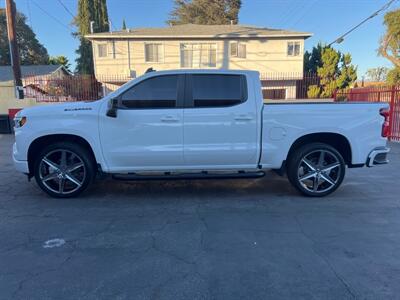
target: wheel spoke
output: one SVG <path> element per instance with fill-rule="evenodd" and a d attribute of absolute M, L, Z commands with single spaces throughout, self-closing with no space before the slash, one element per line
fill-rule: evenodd
<path fill-rule="evenodd" d="M 315 193 L 318 189 L 319 184 L 319 180 L 318 176 L 315 176 L 313 182 L 313 190 Z"/>
<path fill-rule="evenodd" d="M 322 167 L 324 162 L 325 156 L 325 151 L 321 151 L 320 154 L 318 164 L 319 167 Z"/>
<path fill-rule="evenodd" d="M 334 185 L 335 183 L 329 175 L 325 174 L 321 174 L 321 178 L 328 182 L 329 184 Z"/>
<path fill-rule="evenodd" d="M 64 188 L 65 180 L 66 179 L 62 178 L 60 179 L 59 180 L 59 193 L 63 194 L 62 193 L 64 192 Z"/>
<path fill-rule="evenodd" d="M 55 169 L 55 170 L 59 170 L 59 165 L 49 160 L 49 159 L 45 157 L 41 160 L 49 166 Z"/>
<path fill-rule="evenodd" d="M 314 166 L 314 164 L 312 162 L 305 158 L 304 159 L 303 157 L 302 162 L 308 166 L 312 171 L 316 171 L 316 166 Z"/>
<path fill-rule="evenodd" d="M 62 150 L 61 153 L 61 160 L 60 164 L 62 167 L 66 167 L 67 163 L 67 157 L 66 159 L 67 154 L 65 150 Z"/>
<path fill-rule="evenodd" d="M 70 173 L 84 166 L 85 165 L 81 162 L 79 163 L 77 163 L 68 167 L 67 168 L 67 172 Z"/>
<path fill-rule="evenodd" d="M 43 182 L 47 182 L 47 181 L 56 179 L 58 178 L 58 174 L 56 172 L 52 172 L 54 173 L 51 173 L 45 176 L 42 180 Z"/>
<path fill-rule="evenodd" d="M 310 172 L 310 173 L 303 176 L 298 179 L 301 181 L 302 181 L 315 177 L 317 173 L 315 172 Z"/>
<path fill-rule="evenodd" d="M 66 179 L 67 179 L 75 184 L 80 187 L 82 185 L 80 181 L 70 174 L 68 173 L 65 174 Z"/>
<path fill-rule="evenodd" d="M 336 162 L 324 167 L 322 170 L 322 172 L 327 172 L 331 171 L 331 170 L 336 168 L 340 166 L 340 163 Z"/>

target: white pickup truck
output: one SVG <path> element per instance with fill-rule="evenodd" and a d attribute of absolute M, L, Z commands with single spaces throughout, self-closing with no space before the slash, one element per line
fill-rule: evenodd
<path fill-rule="evenodd" d="M 387 163 L 387 141 L 389 109 L 387 104 L 377 103 L 298 103 L 264 104 L 258 71 L 196 70 L 176 70 L 172 71 L 150 72 L 124 85 L 118 90 L 98 101 L 69 103 L 31 108 L 20 111 L 15 118 L 15 143 L 13 147 L 13 159 L 17 170 L 35 178 L 41 189 L 55 197 L 74 197 L 84 190 L 100 174 L 111 173 L 113 178 L 130 180 L 149 179 L 206 178 L 253 178 L 263 176 L 266 169 L 274 169 L 287 174 L 289 181 L 302 193 L 309 196 L 324 196 L 338 188 L 344 177 L 346 167 L 361 167 Z"/>

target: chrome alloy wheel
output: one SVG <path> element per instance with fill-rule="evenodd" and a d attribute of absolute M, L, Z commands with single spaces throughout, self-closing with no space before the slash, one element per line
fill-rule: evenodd
<path fill-rule="evenodd" d="M 82 186 L 86 176 L 86 170 L 85 165 L 81 157 L 80 157 L 75 153 L 71 151 L 63 149 L 58 149 L 50 152 L 44 156 L 40 162 L 39 169 L 39 176 L 43 185 L 51 191 L 55 193 L 66 195 L 74 192 Z"/>
<path fill-rule="evenodd" d="M 343 170 L 338 157 L 332 152 L 328 150 L 315 150 L 303 156 L 298 166 L 298 174 L 297 178 L 302 187 L 312 193 L 323 193 L 328 191 L 335 187 L 338 183 L 342 174 Z"/>

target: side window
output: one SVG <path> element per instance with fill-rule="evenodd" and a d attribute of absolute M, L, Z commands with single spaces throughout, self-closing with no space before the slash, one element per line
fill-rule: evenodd
<path fill-rule="evenodd" d="M 206 74 L 192 74 L 193 98 L 193 103 L 194 107 L 219 107 L 235 105 L 246 101 L 247 97 L 246 81 L 245 76 L 241 75 Z"/>
<path fill-rule="evenodd" d="M 145 44 L 145 62 L 162 62 L 163 58 L 162 44 L 150 43 L 149 44 Z"/>
<path fill-rule="evenodd" d="M 106 57 L 108 56 L 107 49 L 107 44 L 103 43 L 104 44 L 98 44 L 97 47 L 98 53 L 98 57 Z"/>
<path fill-rule="evenodd" d="M 300 54 L 300 42 L 288 42 L 287 45 L 287 55 L 290 56 L 299 56 Z"/>
<path fill-rule="evenodd" d="M 176 106 L 178 91 L 178 75 L 166 75 L 164 76 L 158 76 L 147 79 L 137 84 L 121 95 L 121 100 L 123 107 L 127 108 L 136 109 L 159 108 L 175 108 Z"/>
<path fill-rule="evenodd" d="M 230 55 L 231 57 L 246 58 L 246 44 L 237 42 L 232 42 L 230 45 Z"/>

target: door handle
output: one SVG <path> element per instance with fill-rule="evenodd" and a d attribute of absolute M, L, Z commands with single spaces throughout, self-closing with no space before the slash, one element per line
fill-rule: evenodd
<path fill-rule="evenodd" d="M 236 115 L 234 118 L 235 120 L 240 121 L 248 121 L 253 120 L 253 117 L 251 115 L 245 114 L 239 114 L 241 115 Z"/>
<path fill-rule="evenodd" d="M 167 116 L 165 116 L 161 118 L 161 121 L 164 122 L 178 122 L 179 120 L 179 119 L 173 116 L 169 115 Z"/>

